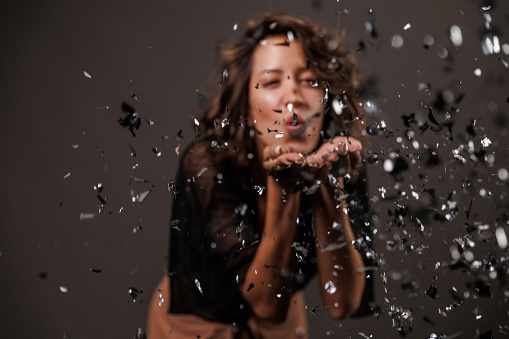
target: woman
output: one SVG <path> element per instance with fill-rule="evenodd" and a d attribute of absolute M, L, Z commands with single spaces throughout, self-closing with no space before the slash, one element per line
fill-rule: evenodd
<path fill-rule="evenodd" d="M 222 78 L 216 94 L 200 120 L 201 136 L 182 155 L 176 182 L 176 199 L 174 203 L 170 242 L 169 273 L 158 286 L 149 312 L 148 338 L 274 338 L 306 338 L 308 334 L 302 289 L 317 271 L 319 278 L 323 302 L 330 315 L 338 320 L 351 316 L 360 304 L 365 282 L 362 258 L 352 244 L 354 239 L 344 198 L 345 179 L 355 176 L 361 163 L 360 121 L 361 111 L 357 98 L 358 75 L 353 58 L 344 51 L 339 39 L 322 26 L 305 19 L 282 14 L 269 14 L 254 18 L 249 24 L 246 34 L 233 45 L 220 50 L 219 71 Z"/>

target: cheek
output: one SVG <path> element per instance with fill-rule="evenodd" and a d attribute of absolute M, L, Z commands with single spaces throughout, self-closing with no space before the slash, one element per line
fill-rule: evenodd
<path fill-rule="evenodd" d="M 319 133 L 323 128 L 324 118 L 323 113 L 318 117 L 313 119 L 313 123 L 312 124 L 313 130 L 315 133 Z"/>
<path fill-rule="evenodd" d="M 250 120 L 251 124 L 255 119 L 257 122 L 257 124 L 272 125 L 277 118 L 276 114 L 272 111 L 278 107 L 272 102 L 268 96 L 254 95 L 250 97 Z"/>

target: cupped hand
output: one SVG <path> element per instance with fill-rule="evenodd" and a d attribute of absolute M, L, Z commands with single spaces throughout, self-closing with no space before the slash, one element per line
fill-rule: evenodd
<path fill-rule="evenodd" d="M 275 144 L 266 146 L 263 151 L 263 167 L 269 171 L 281 171 L 288 168 L 298 166 L 306 169 L 327 168 L 328 170 L 332 169 L 334 164 L 338 161 L 341 156 L 347 157 L 348 167 L 346 173 L 353 172 L 362 161 L 362 157 L 360 153 L 362 149 L 362 145 L 360 141 L 351 137 L 338 136 L 326 142 L 325 142 L 314 152 L 307 154 L 294 147 Z M 314 171 L 317 173 L 320 171 Z"/>

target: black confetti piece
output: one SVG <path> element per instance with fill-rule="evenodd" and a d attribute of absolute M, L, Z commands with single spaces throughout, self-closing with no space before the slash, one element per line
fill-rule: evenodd
<path fill-rule="evenodd" d="M 378 129 L 374 126 L 367 126 L 366 129 L 367 134 L 370 135 L 378 135 Z"/>
<path fill-rule="evenodd" d="M 126 127 L 127 127 L 134 137 L 136 136 L 135 131 L 135 130 L 140 129 L 139 128 L 141 124 L 141 120 L 136 112 L 135 112 L 133 107 L 124 102 L 121 107 L 123 112 L 128 114 L 123 118 L 119 118 L 118 121 L 121 126 Z"/>
<path fill-rule="evenodd" d="M 143 293 L 143 291 L 138 289 L 134 287 L 129 287 L 128 289 L 128 293 L 131 297 L 132 298 L 132 302 L 136 302 L 136 298 L 141 294 Z"/>
<path fill-rule="evenodd" d="M 473 200 L 471 198 L 468 210 L 465 211 L 465 212 L 467 219 L 468 220 L 470 216 L 472 207 Z"/>
<path fill-rule="evenodd" d="M 429 288 L 425 293 L 432 298 L 435 299 L 438 290 L 437 287 L 432 284 L 430 284 Z"/>
<path fill-rule="evenodd" d="M 99 201 L 103 204 L 106 204 L 106 200 L 105 198 L 100 195 L 102 194 L 97 194 L 97 197 Z"/>
<path fill-rule="evenodd" d="M 293 112 L 292 121 L 291 125 L 294 126 L 297 124 L 298 120 L 298 116 L 295 112 L 294 114 Z"/>
<path fill-rule="evenodd" d="M 284 46 L 289 47 L 290 45 L 290 43 L 285 39 L 285 40 L 283 43 L 279 43 L 275 45 L 277 46 Z"/>
<path fill-rule="evenodd" d="M 436 119 L 433 114 L 432 108 L 430 107 L 428 107 L 428 119 L 434 124 L 438 126 L 440 126 L 440 124 Z"/>

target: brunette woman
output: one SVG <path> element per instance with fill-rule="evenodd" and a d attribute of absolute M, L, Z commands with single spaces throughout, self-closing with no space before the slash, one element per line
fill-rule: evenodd
<path fill-rule="evenodd" d="M 353 182 L 362 164 L 360 136 L 362 111 L 357 98 L 358 72 L 353 57 L 345 52 L 340 38 L 321 25 L 307 19 L 281 14 L 267 14 L 252 19 L 244 36 L 234 43 L 220 48 L 218 64 L 220 82 L 216 93 L 199 121 L 201 135 L 182 155 L 176 182 L 176 199 L 173 207 L 168 274 L 157 288 L 150 308 L 148 338 L 307 338 L 308 333 L 302 288 L 317 272 L 324 306 L 333 318 L 342 319 L 351 316 L 359 306 L 365 285 L 365 276 L 362 257 L 353 245 L 354 239 L 345 198 L 345 181 Z"/>

